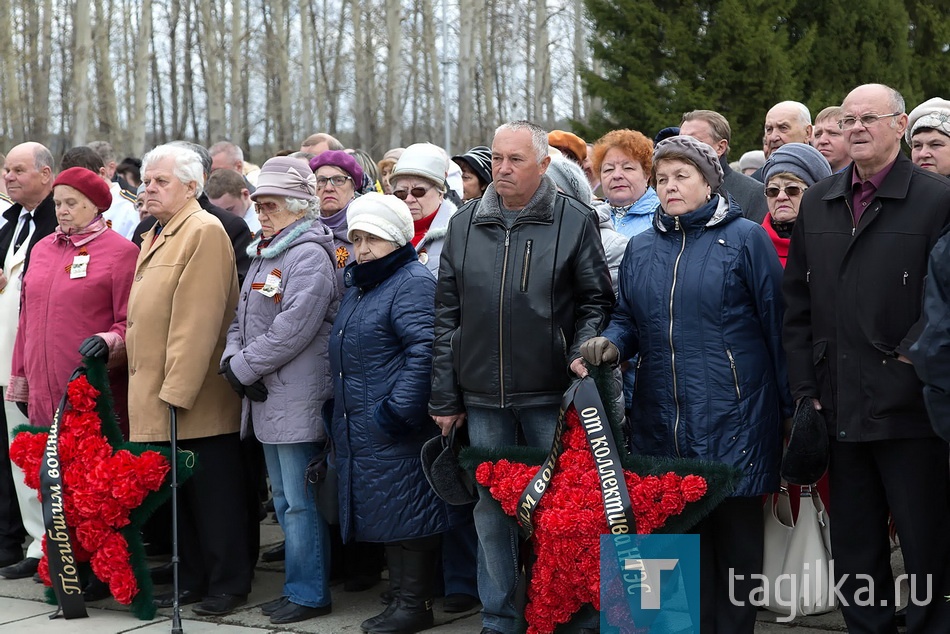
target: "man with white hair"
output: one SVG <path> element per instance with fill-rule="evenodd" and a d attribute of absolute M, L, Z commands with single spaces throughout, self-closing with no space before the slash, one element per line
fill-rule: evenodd
<path fill-rule="evenodd" d="M 812 121 L 810 112 L 804 104 L 794 101 L 783 101 L 774 105 L 766 114 L 764 128 L 764 150 L 766 159 L 778 148 L 787 143 L 809 143 L 812 135 Z M 763 181 L 761 168 L 751 175 L 757 180 Z"/>

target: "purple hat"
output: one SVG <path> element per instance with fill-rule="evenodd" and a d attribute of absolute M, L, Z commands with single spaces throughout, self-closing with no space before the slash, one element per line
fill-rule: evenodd
<path fill-rule="evenodd" d="M 358 190 L 363 186 L 363 170 L 355 158 L 346 152 L 341 150 L 327 150 L 310 160 L 310 167 L 314 173 L 322 166 L 329 165 L 342 169 L 345 172 L 353 179 L 355 188 Z"/>
<path fill-rule="evenodd" d="M 275 157 L 267 160 L 261 168 L 255 191 L 250 197 L 256 201 L 258 197 L 270 195 L 308 200 L 312 200 L 315 195 L 315 176 L 305 160 L 288 157 Z"/>

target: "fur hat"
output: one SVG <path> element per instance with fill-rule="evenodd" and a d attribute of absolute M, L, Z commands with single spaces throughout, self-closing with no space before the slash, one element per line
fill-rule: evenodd
<path fill-rule="evenodd" d="M 310 160 L 309 166 L 315 174 L 320 167 L 327 165 L 336 167 L 347 173 L 353 180 L 355 190 L 359 191 L 363 184 L 364 172 L 361 166 L 353 156 L 342 150 L 327 150 Z"/>
<path fill-rule="evenodd" d="M 587 205 L 591 205 L 592 197 L 592 192 L 588 181 L 582 169 L 574 162 L 564 157 L 553 157 L 545 173 L 552 178 L 559 189 L 568 195 L 577 199 Z"/>
<path fill-rule="evenodd" d="M 361 230 L 402 246 L 411 241 L 414 235 L 414 226 L 412 217 L 408 206 L 401 200 L 392 195 L 385 195 L 374 192 L 370 192 L 357 197 L 347 208 L 346 214 L 347 224 L 347 239 L 351 241 L 353 232 L 357 230 Z"/>
<path fill-rule="evenodd" d="M 484 185 L 492 183 L 491 162 L 491 149 L 486 146 L 477 146 L 470 149 L 465 154 L 453 156 L 452 160 L 457 163 L 463 162 L 468 165 Z"/>
<path fill-rule="evenodd" d="M 905 134 L 906 142 L 911 145 L 913 134 L 920 128 L 931 128 L 939 131 L 950 137 L 950 101 L 936 97 L 922 103 L 912 110 L 908 117 L 908 124 Z"/>
<path fill-rule="evenodd" d="M 108 210 L 112 203 L 112 196 L 109 185 L 97 173 L 82 167 L 72 167 L 60 173 L 54 181 L 53 188 L 59 185 L 66 185 L 72 187 L 88 198 L 95 207 L 101 212 Z"/>
<path fill-rule="evenodd" d="M 653 156 L 653 170 L 655 174 L 657 163 L 671 154 L 683 156 L 696 165 L 713 192 L 717 192 L 722 184 L 724 176 L 718 156 L 712 147 L 692 137 L 683 135 L 677 135 L 662 141 L 656 146 Z"/>
<path fill-rule="evenodd" d="M 582 163 L 587 157 L 587 146 L 584 140 L 577 136 L 569 132 L 559 130 L 555 130 L 548 133 L 548 144 L 560 150 L 566 150 L 577 156 L 577 163 Z"/>
<path fill-rule="evenodd" d="M 416 176 L 432 182 L 441 189 L 445 188 L 447 175 L 449 167 L 449 161 L 446 153 L 439 147 L 430 143 L 416 143 L 407 147 L 398 160 L 390 176 L 390 183 L 394 182 L 398 178 L 404 176 Z"/>
<path fill-rule="evenodd" d="M 305 160 L 282 156 L 268 159 L 261 168 L 255 190 L 251 197 L 255 201 L 260 197 L 269 195 L 308 200 L 314 199 L 315 193 L 315 176 Z"/>
<path fill-rule="evenodd" d="M 808 186 L 833 174 L 827 160 L 820 152 L 810 145 L 801 143 L 787 143 L 774 151 L 766 161 L 763 167 L 763 179 L 766 184 L 773 175 L 784 173 L 791 173 L 801 179 Z"/>

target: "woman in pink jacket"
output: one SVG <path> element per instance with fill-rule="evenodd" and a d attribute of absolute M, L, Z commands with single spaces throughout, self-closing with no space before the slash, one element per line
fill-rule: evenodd
<path fill-rule="evenodd" d="M 31 257 L 31 264 L 22 282 L 21 308 L 13 355 L 12 374 L 6 398 L 17 403 L 35 426 L 49 426 L 70 375 L 84 356 L 106 359 L 118 417 L 127 436 L 125 331 L 127 304 L 139 249 L 128 240 L 108 227 L 101 213 L 110 207 L 112 198 L 109 187 L 98 174 L 79 166 L 64 170 L 54 182 L 53 193 L 58 225 L 54 233 L 35 245 Z"/>

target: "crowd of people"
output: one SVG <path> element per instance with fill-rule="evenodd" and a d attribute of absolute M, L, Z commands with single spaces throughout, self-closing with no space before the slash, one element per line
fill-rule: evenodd
<path fill-rule="evenodd" d="M 730 164 L 730 122 L 714 110 L 693 110 L 655 135 L 622 128 L 591 142 L 519 120 L 499 126 L 489 144 L 454 156 L 427 141 L 389 150 L 379 162 L 322 132 L 254 167 L 235 144 L 167 143 L 120 164 L 105 141 L 72 148 L 58 161 L 38 142 L 18 144 L 3 157 L 3 217 L 0 221 L 0 368 L 4 433 L 23 423 L 48 427 L 71 372 L 85 357 L 105 360 L 123 433 L 134 442 L 169 444 L 169 408 L 178 411 L 178 445 L 196 454 L 198 468 L 181 489 L 179 601 L 203 615 L 225 615 L 245 604 L 252 585 L 263 503 L 269 496 L 286 541 L 262 557 L 286 562 L 282 597 L 260 607 L 274 625 L 300 622 L 332 611 L 331 578 L 343 577 L 343 591 L 368 590 L 389 570 L 384 611 L 360 624 L 364 633 L 411 634 L 433 626 L 432 600 L 441 595 L 447 612 L 482 608 L 482 634 L 514 634 L 522 629 L 524 561 L 517 524 L 481 486 L 476 503 L 455 507 L 437 497 L 424 476 L 419 452 L 426 440 L 464 429 L 473 448 L 552 447 L 562 393 L 593 366 L 610 365 L 623 388 L 629 453 L 724 462 L 742 475 L 733 493 L 694 528 L 701 542 L 700 628 L 704 633 L 751 634 L 756 619 L 754 603 L 730 599 L 755 593 L 763 559 L 762 497 L 779 489 L 783 441 L 797 405 L 818 410 L 830 435 L 830 466 L 818 489 L 833 514 L 831 538 L 845 621 L 851 633 L 890 633 L 902 617 L 912 633 L 945 631 L 950 623 L 950 483 L 944 375 L 950 338 L 947 264 L 929 259 L 947 251 L 950 214 L 950 102 L 934 97 L 907 113 L 902 96 L 887 86 L 867 83 L 814 117 L 800 102 L 780 102 L 763 115 L 763 150 Z M 37 572 L 44 529 L 40 505 L 0 442 L 0 578 L 28 579 Z M 933 599 L 895 614 L 888 540 L 889 520 L 896 529 L 908 575 L 931 582 Z M 305 475 L 317 464 L 336 473 L 335 510 L 328 510 Z M 170 520 L 160 512 L 146 528 L 146 540 L 160 546 Z M 589 606 L 573 619 L 580 632 L 599 632 L 599 615 Z M 176 596 L 164 592 L 154 603 L 170 608 Z M 90 601 L 103 596 L 93 581 L 85 590 Z"/>

